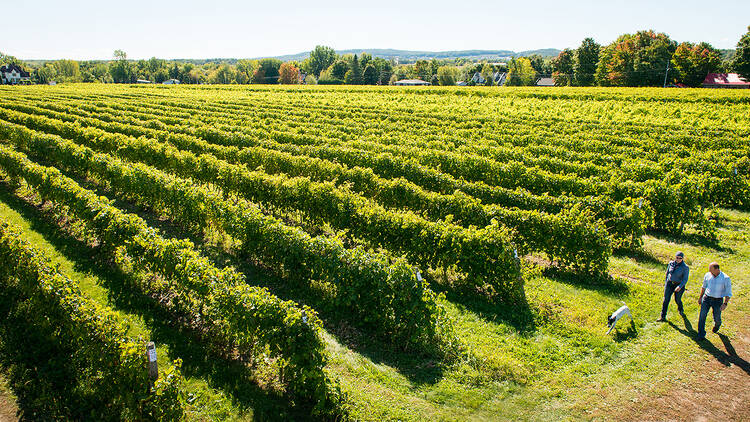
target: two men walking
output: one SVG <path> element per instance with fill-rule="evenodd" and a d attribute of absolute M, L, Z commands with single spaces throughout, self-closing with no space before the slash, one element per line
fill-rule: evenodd
<path fill-rule="evenodd" d="M 706 335 L 705 326 L 706 319 L 709 309 L 713 310 L 714 326 L 712 332 L 717 333 L 721 325 L 721 312 L 726 309 L 732 295 L 730 278 L 720 270 L 718 263 L 712 262 L 709 266 L 709 271 L 704 276 L 700 296 L 697 300 L 701 307 L 698 325 L 698 340 L 704 340 Z M 674 259 L 668 265 L 666 270 L 664 296 L 661 315 L 657 322 L 665 322 L 669 304 L 673 295 L 680 314 L 684 315 L 682 298 L 689 275 L 689 268 L 684 261 L 684 256 L 683 252 L 677 252 Z"/>

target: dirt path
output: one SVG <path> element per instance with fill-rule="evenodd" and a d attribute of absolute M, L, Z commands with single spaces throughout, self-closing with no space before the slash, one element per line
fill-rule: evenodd
<path fill-rule="evenodd" d="M 677 383 L 668 392 L 657 397 L 644 396 L 617 412 L 616 420 L 662 421 L 750 421 L 750 332 L 746 329 L 730 338 L 722 334 L 717 335 L 710 333 L 711 324 L 707 324 L 709 341 L 696 342 L 704 352 L 704 359 L 694 364 L 696 373 L 689 382 Z M 688 324 L 687 329 L 677 326 L 672 326 L 690 336 L 695 333 Z M 745 316 L 740 327 L 748 327 L 750 316 Z"/>

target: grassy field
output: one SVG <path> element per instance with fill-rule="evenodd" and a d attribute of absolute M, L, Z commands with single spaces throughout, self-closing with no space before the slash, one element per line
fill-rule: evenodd
<path fill-rule="evenodd" d="M 348 396 L 347 413 L 355 420 L 619 420 L 680 418 L 663 400 L 676 390 L 690 394 L 715 383 L 719 397 L 746 396 L 750 382 L 747 288 L 750 277 L 750 213 L 720 207 L 715 214 L 716 238 L 707 237 L 698 227 L 689 227 L 680 235 L 648 230 L 640 247 L 616 248 L 610 258 L 606 276 L 584 275 L 552 266 L 542 253 L 530 253 L 524 257 L 525 305 L 509 308 L 451 287 L 452 274 L 436 268 L 425 273 L 433 289 L 444 294 L 439 299 L 469 351 L 467 358 L 448 363 L 424 354 L 404 350 L 373 337 L 337 314 L 322 311 L 329 372 L 336 375 Z M 160 359 L 182 359 L 189 397 L 188 416 L 190 420 L 270 420 L 304 417 L 285 405 L 284 397 L 260 386 L 259 376 L 231 362 L 212 360 L 207 351 L 129 294 L 112 288 L 122 276 L 62 211 L 40 202 L 32 192 L 2 183 L 0 187 L 0 216 L 22 227 L 27 238 L 48 254 L 92 298 L 115 308 L 132 323 L 131 332 L 157 341 Z M 318 299 L 305 290 L 293 287 L 282 277 L 240 256 L 223 234 L 210 231 L 195 233 L 170 220 L 169 215 L 135 205 L 117 193 L 79 178 L 81 183 L 117 201 L 115 206 L 141 216 L 168 236 L 193 239 L 200 251 L 219 266 L 232 265 L 281 297 L 323 309 Z M 700 102 L 704 91 L 692 90 L 673 94 L 652 90 L 602 90 L 613 100 L 625 104 L 613 114 L 574 111 L 602 125 L 635 115 L 638 125 L 689 125 L 675 118 L 672 110 L 652 105 L 671 101 Z M 719 335 L 709 333 L 707 342 L 696 342 L 698 298 L 703 275 L 711 261 L 718 261 L 733 281 L 733 297 Z M 656 323 L 662 303 L 664 268 L 676 251 L 683 251 L 691 271 L 685 296 L 685 319 L 679 316 L 673 301 L 666 323 Z M 520 103 L 509 119 L 522 119 L 537 110 L 566 107 L 565 98 L 573 90 L 553 89 L 552 104 L 543 104 L 544 91 L 503 90 L 495 102 L 473 98 L 463 100 L 484 108 Z M 696 418 L 740 420 L 750 416 L 747 402 L 730 401 L 731 414 L 718 414 L 719 409 L 704 406 L 691 410 Z M 624 318 L 612 334 L 606 335 L 606 317 L 624 303 L 633 311 L 633 323 Z M 716 112 L 732 133 L 722 133 L 722 140 L 750 130 L 749 121 Z M 682 113 L 706 134 L 720 129 L 693 108 Z M 436 96 L 418 104 L 426 109 L 437 101 L 444 110 L 446 97 Z M 748 97 L 742 96 L 731 110 L 746 110 Z M 0 387 L 0 403 L 6 408 L 11 396 Z M 724 371 L 732 371 L 732 387 L 721 383 Z M 354 91 L 352 101 L 361 101 L 368 91 Z M 561 131 L 575 118 L 567 117 L 557 127 Z M 576 96 L 575 101 L 586 104 L 585 97 Z M 318 230 L 334 232 L 329 226 Z"/>

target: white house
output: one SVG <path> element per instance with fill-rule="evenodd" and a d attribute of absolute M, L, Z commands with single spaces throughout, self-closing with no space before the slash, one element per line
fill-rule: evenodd
<path fill-rule="evenodd" d="M 30 83 L 30 74 L 15 64 L 8 64 L 0 67 L 0 82 L 4 84 L 11 84 Z"/>
<path fill-rule="evenodd" d="M 162 82 L 162 84 L 180 84 L 180 81 L 177 79 L 171 78 L 173 79 L 168 79 Z"/>
<path fill-rule="evenodd" d="M 405 86 L 422 86 L 431 85 L 430 82 L 426 82 L 418 79 L 405 79 L 394 82 L 394 85 Z"/>
<path fill-rule="evenodd" d="M 553 87 L 555 86 L 554 79 L 550 77 L 542 77 L 537 81 L 536 86 L 545 87 Z"/>

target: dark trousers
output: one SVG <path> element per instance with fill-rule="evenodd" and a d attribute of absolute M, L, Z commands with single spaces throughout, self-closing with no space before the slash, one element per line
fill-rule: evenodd
<path fill-rule="evenodd" d="M 666 318 L 668 308 L 672 295 L 674 294 L 675 301 L 678 307 L 678 311 L 682 313 L 683 311 L 683 304 L 681 299 L 685 289 L 682 289 L 678 292 L 674 292 L 675 288 L 679 286 L 680 283 L 674 284 L 668 280 L 665 285 L 663 306 L 662 307 L 661 317 Z"/>
<path fill-rule="evenodd" d="M 721 307 L 723 303 L 723 298 L 715 298 L 707 296 L 704 296 L 702 300 L 698 324 L 698 336 L 701 338 L 705 337 L 706 333 L 705 328 L 705 324 L 709 308 L 713 310 L 714 323 L 717 328 L 721 326 Z"/>

